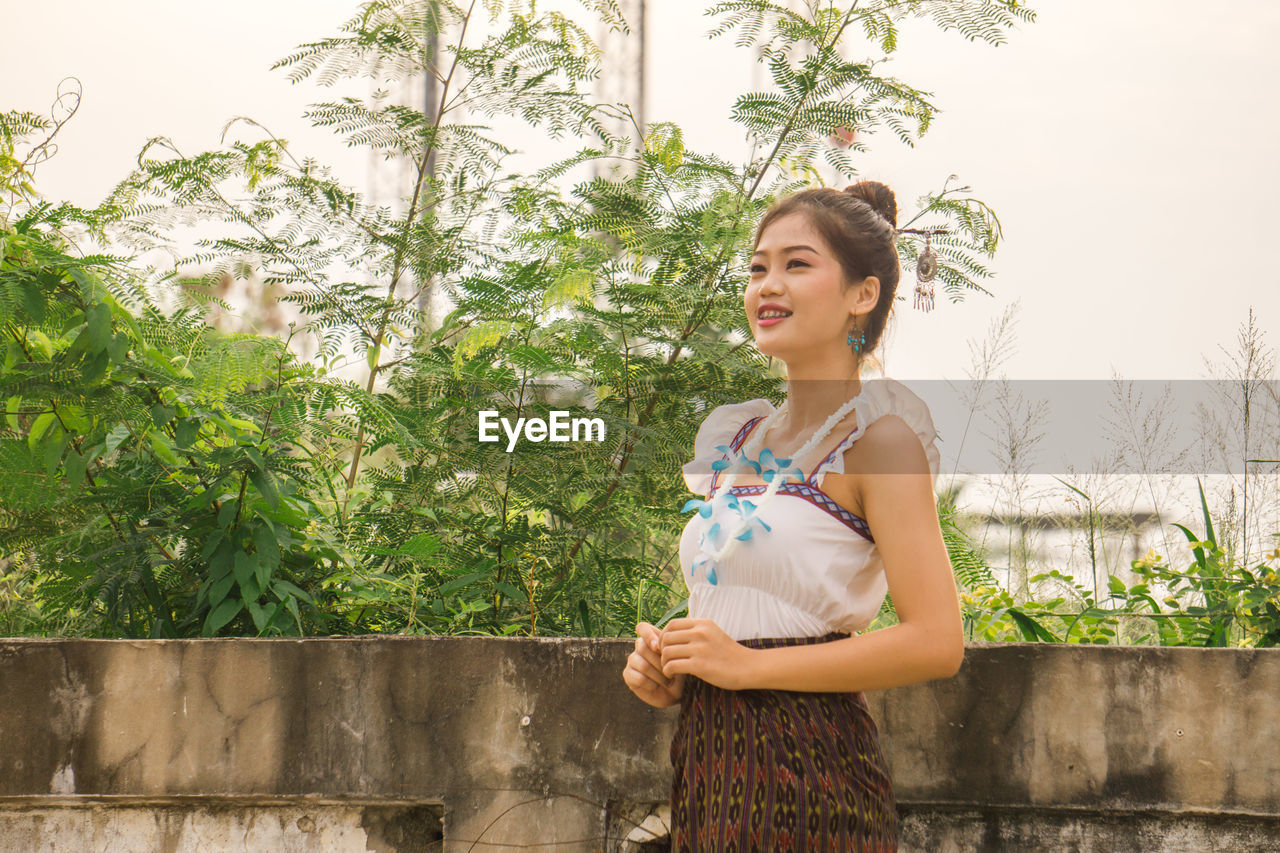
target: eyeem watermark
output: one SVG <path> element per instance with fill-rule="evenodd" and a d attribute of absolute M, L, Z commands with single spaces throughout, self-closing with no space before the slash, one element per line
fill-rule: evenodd
<path fill-rule="evenodd" d="M 537 443 L 547 440 L 557 442 L 603 441 L 606 432 L 604 421 L 599 417 L 591 418 L 579 417 L 570 419 L 568 411 L 554 410 L 549 412 L 550 420 L 537 417 L 529 418 L 520 417 L 513 426 L 504 416 L 500 418 L 498 410 L 481 410 L 479 414 L 478 438 L 482 442 L 498 442 L 502 438 L 495 433 L 500 425 L 508 440 L 506 452 L 512 452 L 522 433 L 527 440 Z"/>

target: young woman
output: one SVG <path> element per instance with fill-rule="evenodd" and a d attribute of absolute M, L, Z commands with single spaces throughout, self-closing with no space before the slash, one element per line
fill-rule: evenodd
<path fill-rule="evenodd" d="M 703 420 L 684 476 L 691 491 L 708 497 L 685 505 L 698 510 L 681 535 L 680 558 L 689 595 L 689 617 L 672 620 L 662 631 L 642 622 L 622 678 L 638 697 L 654 707 L 681 705 L 673 744 L 672 851 L 897 851 L 898 827 L 892 783 L 863 693 L 954 675 L 964 654 L 961 614 L 951 568 L 938 522 L 933 487 L 940 461 L 927 405 L 897 381 L 860 379 L 863 360 L 881 339 L 899 281 L 895 196 L 881 183 L 865 181 L 843 190 L 804 190 L 777 203 L 759 222 L 745 306 L 760 351 L 787 363 L 787 399 L 780 408 L 763 399 L 717 407 Z M 876 616 L 887 590 L 892 596 L 899 624 L 853 637 Z"/>

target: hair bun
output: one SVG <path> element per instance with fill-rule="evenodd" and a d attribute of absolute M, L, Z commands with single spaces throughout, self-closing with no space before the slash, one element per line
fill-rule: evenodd
<path fill-rule="evenodd" d="M 865 202 L 893 227 L 897 227 L 896 223 L 898 210 L 894 193 L 888 186 L 877 181 L 864 180 L 845 188 L 844 192 Z"/>

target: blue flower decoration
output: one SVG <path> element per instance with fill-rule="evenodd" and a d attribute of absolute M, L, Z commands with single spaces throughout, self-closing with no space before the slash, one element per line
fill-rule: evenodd
<path fill-rule="evenodd" d="M 791 466 L 792 458 L 777 458 L 769 448 L 764 448 L 759 455 L 759 460 L 750 458 L 743 450 L 733 451 L 728 445 L 719 445 L 715 448 L 732 459 L 721 459 L 712 463 L 711 468 L 716 471 L 723 471 L 736 465 L 743 465 L 751 469 L 767 483 L 772 483 L 774 475 L 781 474 L 784 478 L 793 476 L 800 481 L 804 480 L 805 472 L 797 466 Z"/>
<path fill-rule="evenodd" d="M 744 464 L 752 468 L 758 476 L 760 475 L 761 467 L 759 463 L 747 456 L 742 450 L 734 451 L 729 447 L 725 445 L 720 445 L 715 448 L 721 451 L 724 455 L 733 457 L 731 460 L 719 460 L 712 464 L 713 470 L 724 470 L 736 464 Z"/>
<path fill-rule="evenodd" d="M 772 483 L 774 475 L 782 475 L 784 483 L 788 477 L 794 476 L 802 482 L 806 477 L 803 470 L 797 466 L 791 466 L 792 458 L 777 458 L 768 447 L 761 450 L 760 459 L 763 466 L 768 469 L 761 474 L 766 483 Z"/>
<path fill-rule="evenodd" d="M 741 450 L 735 451 L 726 445 L 718 445 L 717 449 L 727 458 L 715 461 L 711 466 L 714 471 L 723 471 L 731 467 L 742 465 L 752 470 L 767 483 L 772 484 L 774 476 L 782 475 L 783 482 L 792 477 L 803 482 L 806 474 L 800 467 L 791 465 L 793 458 L 777 458 L 769 448 L 762 449 L 758 460 L 750 458 Z M 715 503 L 719 501 L 747 521 L 747 527 L 734 538 L 743 541 L 750 541 L 754 533 L 754 521 L 767 531 L 773 529 L 763 519 L 755 517 L 757 504 L 728 491 L 711 500 L 689 499 L 682 508 L 681 513 L 696 509 L 701 517 L 709 518 L 713 515 Z M 704 532 L 699 550 L 708 555 L 694 561 L 691 567 L 691 576 L 696 576 L 698 568 L 706 564 L 707 582 L 716 586 L 718 579 L 714 558 L 717 547 L 716 538 L 721 531 L 721 522 L 715 522 Z"/>
<path fill-rule="evenodd" d="M 784 459 L 776 458 L 769 448 L 764 448 L 761 452 L 760 457 L 760 461 L 762 465 L 773 468 L 784 467 L 790 464 L 790 458 Z"/>
<path fill-rule="evenodd" d="M 753 528 L 749 527 L 736 537 L 738 540 L 749 540 L 753 533 Z M 761 519 L 753 517 L 751 520 L 757 522 L 767 531 L 771 531 L 771 527 Z"/>
<path fill-rule="evenodd" d="M 740 499 L 737 495 L 730 493 L 725 500 L 726 505 L 737 512 L 743 518 L 755 521 L 762 525 L 767 530 L 771 530 L 770 526 L 761 519 L 753 517 L 756 509 L 756 504 L 744 498 Z M 744 540 L 750 538 L 750 528 L 736 538 Z"/>
<path fill-rule="evenodd" d="M 714 564 L 710 564 L 707 570 L 707 579 L 709 584 L 716 585 L 718 581 L 717 575 Z M 696 577 L 698 567 L 705 563 L 709 563 L 711 558 L 703 558 L 694 562 L 691 568 L 691 576 Z"/>
<path fill-rule="evenodd" d="M 681 512 L 686 512 L 693 508 L 697 508 L 700 516 L 704 518 L 709 518 L 712 513 L 712 502 L 696 499 L 691 499 L 682 507 Z"/>

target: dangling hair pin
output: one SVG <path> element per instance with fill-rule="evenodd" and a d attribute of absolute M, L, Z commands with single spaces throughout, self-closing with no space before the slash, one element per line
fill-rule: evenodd
<path fill-rule="evenodd" d="M 935 234 L 945 234 L 950 232 L 946 229 L 898 229 L 898 233 L 924 234 L 925 238 L 925 245 L 917 260 L 916 267 L 917 283 L 915 287 L 915 296 L 914 307 L 927 312 L 933 309 L 935 295 L 932 282 L 936 275 L 938 263 L 936 254 L 931 248 L 931 237 Z"/>

